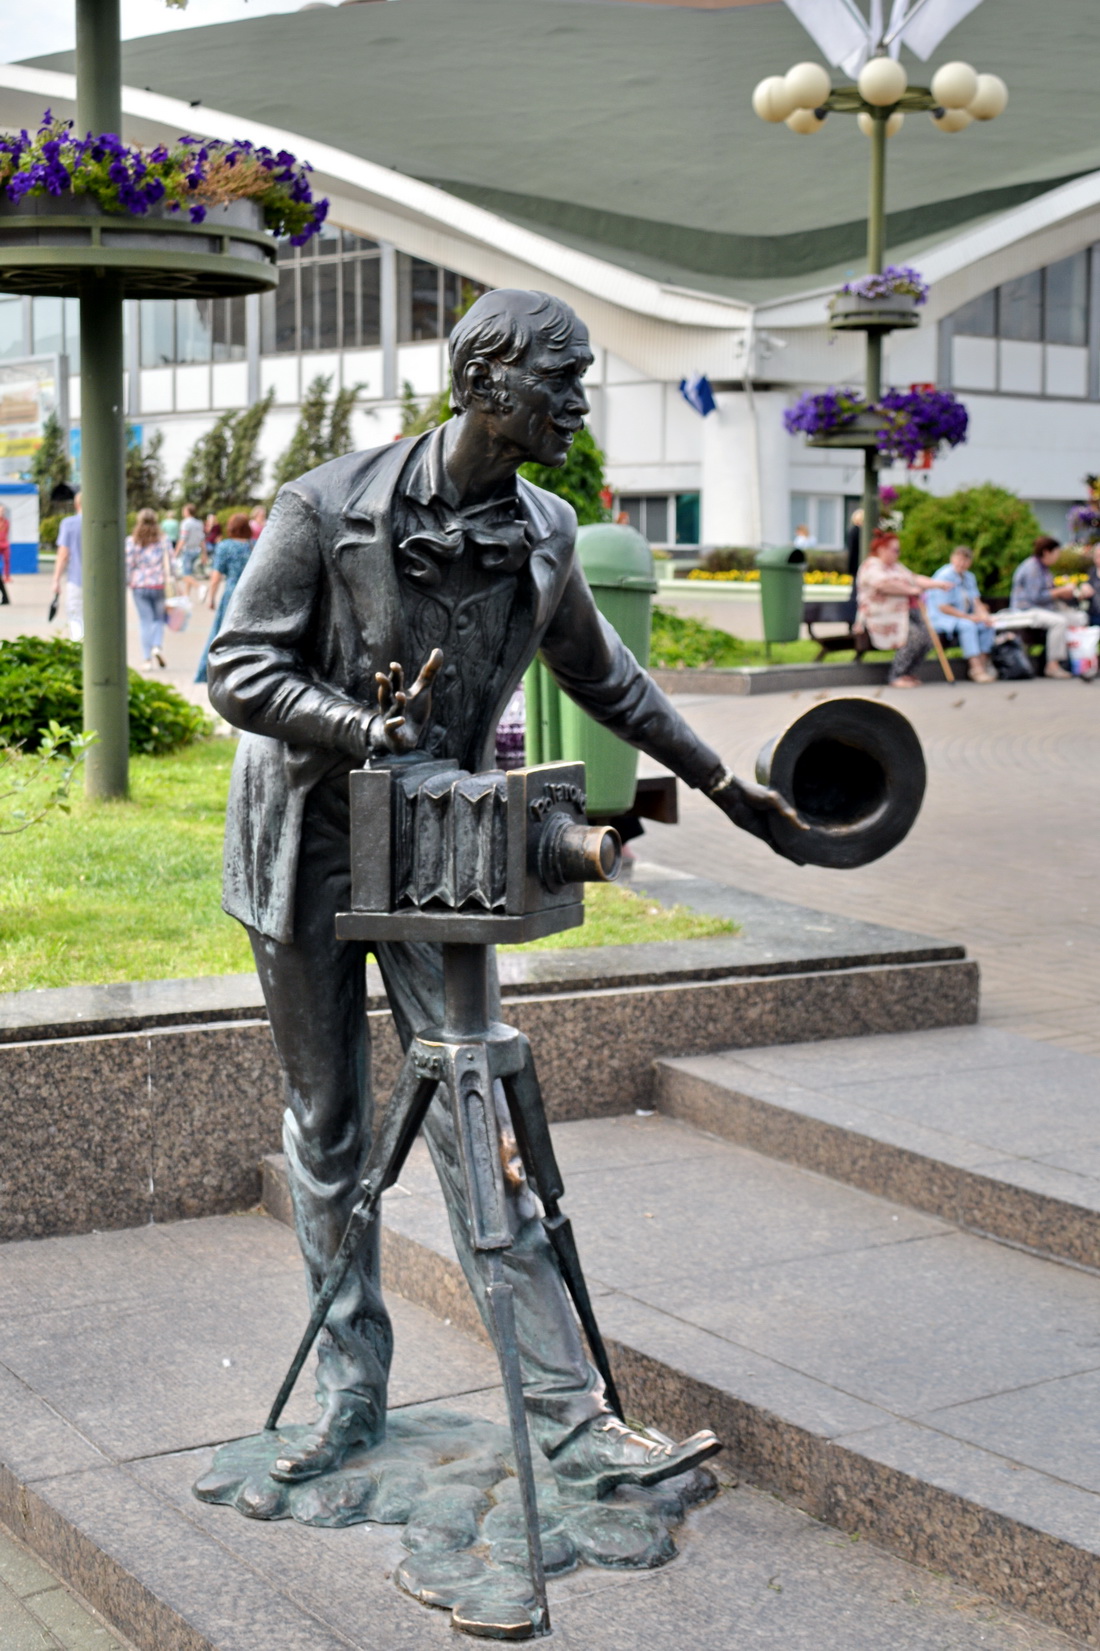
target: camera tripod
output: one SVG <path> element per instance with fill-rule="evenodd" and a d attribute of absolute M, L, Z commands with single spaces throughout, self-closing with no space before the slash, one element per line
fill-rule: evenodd
<path fill-rule="evenodd" d="M 533 1597 L 532 1634 L 547 1634 L 550 1628 L 532 1457 L 524 1403 L 512 1286 L 505 1281 L 503 1259 L 512 1244 L 494 1084 L 501 1081 L 524 1169 L 544 1209 L 543 1223 L 614 1412 L 622 1419 L 622 1408 L 582 1271 L 569 1219 L 558 1208 L 564 1189 L 553 1149 L 530 1045 L 520 1030 L 491 1020 L 487 944 L 443 942 L 444 1023 L 415 1035 L 363 1169 L 360 1198 L 315 1301 L 311 1318 L 264 1427 L 273 1431 L 351 1264 L 376 1219 L 382 1194 L 396 1182 L 439 1086 L 443 1087 L 451 1110 L 465 1183 L 472 1247 L 484 1283 L 493 1340 L 499 1359 L 516 1461 Z"/>

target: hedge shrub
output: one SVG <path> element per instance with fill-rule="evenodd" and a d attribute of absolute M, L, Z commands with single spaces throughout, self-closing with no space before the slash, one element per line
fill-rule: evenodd
<path fill-rule="evenodd" d="M 32 636 L 22 636 L 0 643 L 0 747 L 21 745 L 30 752 L 38 749 L 52 721 L 73 728 L 82 727 L 82 645 L 57 637 L 48 640 Z M 129 729 L 131 754 L 161 755 L 208 735 L 213 730 L 206 715 L 168 683 L 129 671 Z"/>
<path fill-rule="evenodd" d="M 1009 597 L 1013 574 L 1019 562 L 1032 553 L 1034 540 L 1042 530 L 1029 504 L 1010 491 L 987 483 L 939 498 L 911 485 L 900 488 L 894 507 L 903 513 L 901 536 L 902 561 L 915 572 L 931 576 L 943 565 L 956 545 L 969 545 L 974 552 L 973 569 L 980 592 L 987 597 Z"/>
<path fill-rule="evenodd" d="M 732 666 L 744 664 L 747 650 L 743 642 L 728 632 L 695 619 L 654 605 L 651 626 L 651 666 L 670 668 L 706 666 Z"/>

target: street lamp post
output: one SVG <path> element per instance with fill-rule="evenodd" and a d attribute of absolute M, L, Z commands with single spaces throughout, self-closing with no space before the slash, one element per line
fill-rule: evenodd
<path fill-rule="evenodd" d="M 1006 85 L 996 74 L 979 74 L 967 63 L 953 62 L 940 67 L 928 88 L 909 86 L 905 68 L 882 49 L 865 63 L 855 85 L 833 87 L 827 69 L 814 62 L 797 63 L 785 76 L 769 76 L 757 85 L 752 100 L 755 113 L 766 122 L 782 123 L 801 136 L 819 132 L 830 113 L 854 114 L 871 145 L 870 183 L 867 228 L 867 274 L 881 274 L 884 268 L 886 226 L 885 205 L 886 143 L 901 129 L 907 112 L 927 111 L 938 131 L 958 133 L 975 121 L 988 121 L 1003 112 L 1009 98 Z M 899 325 L 916 324 L 879 313 L 860 319 L 847 315 L 831 324 L 864 332 L 866 341 L 865 385 L 867 402 L 876 405 L 882 394 L 882 349 L 884 336 Z M 879 516 L 878 445 L 862 431 L 847 438 L 842 433 L 831 437 L 828 445 L 862 447 L 864 454 L 863 517 L 861 556 L 865 557 Z"/>
<path fill-rule="evenodd" d="M 83 676 L 84 730 L 98 734 L 86 757 L 85 790 L 93 798 L 122 798 L 127 795 L 129 742 L 123 545 L 125 522 L 125 435 L 123 401 L 123 295 L 119 276 L 103 267 L 85 270 L 79 292 L 81 349 L 81 467 L 84 612 Z M 80 132 L 122 133 L 119 0 L 76 0 L 77 127 Z"/>

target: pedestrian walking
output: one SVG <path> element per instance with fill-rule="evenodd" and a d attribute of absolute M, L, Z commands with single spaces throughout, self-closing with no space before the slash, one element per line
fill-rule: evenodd
<path fill-rule="evenodd" d="M 220 541 L 214 553 L 213 566 L 206 604 L 213 609 L 217 598 L 217 612 L 195 678 L 196 683 L 205 683 L 207 679 L 207 662 L 210 645 L 221 628 L 236 585 L 247 563 L 255 542 L 252 538 L 249 517 L 241 511 L 230 516 L 226 529 L 226 537 Z"/>
<path fill-rule="evenodd" d="M 74 500 L 74 513 L 62 519 L 58 532 L 58 545 L 52 589 L 53 596 L 59 598 L 64 584 L 66 616 L 71 641 L 82 641 L 84 634 L 82 573 L 82 495 L 78 491 Z"/>
<path fill-rule="evenodd" d="M 10 564 L 10 541 L 11 527 L 10 516 L 6 506 L 0 505 L 0 605 L 10 605 L 11 600 L 7 590 L 7 584 L 11 579 Z"/>
<path fill-rule="evenodd" d="M 127 580 L 132 592 L 138 616 L 143 657 L 142 667 L 148 669 L 154 664 L 164 668 L 167 663 L 162 648 L 166 619 L 165 597 L 171 546 L 153 509 L 144 508 L 138 512 L 133 533 L 126 540 L 125 553 Z"/>
<path fill-rule="evenodd" d="M 201 581 L 202 564 L 205 554 L 205 534 L 203 524 L 199 519 L 194 504 L 185 503 L 182 508 L 182 516 L 176 548 L 179 575 L 186 595 L 190 596 Z"/>

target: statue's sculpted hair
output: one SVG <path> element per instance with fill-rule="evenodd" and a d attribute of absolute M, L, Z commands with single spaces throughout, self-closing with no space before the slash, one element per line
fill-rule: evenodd
<path fill-rule="evenodd" d="M 478 359 L 491 363 L 511 364 L 523 357 L 537 335 L 550 349 L 565 349 L 575 336 L 581 326 L 574 311 L 562 301 L 542 292 L 517 289 L 495 289 L 481 295 L 456 325 L 449 338 L 452 405 L 459 410 L 466 408 L 469 399 L 465 387 L 465 370 L 471 361 Z"/>

